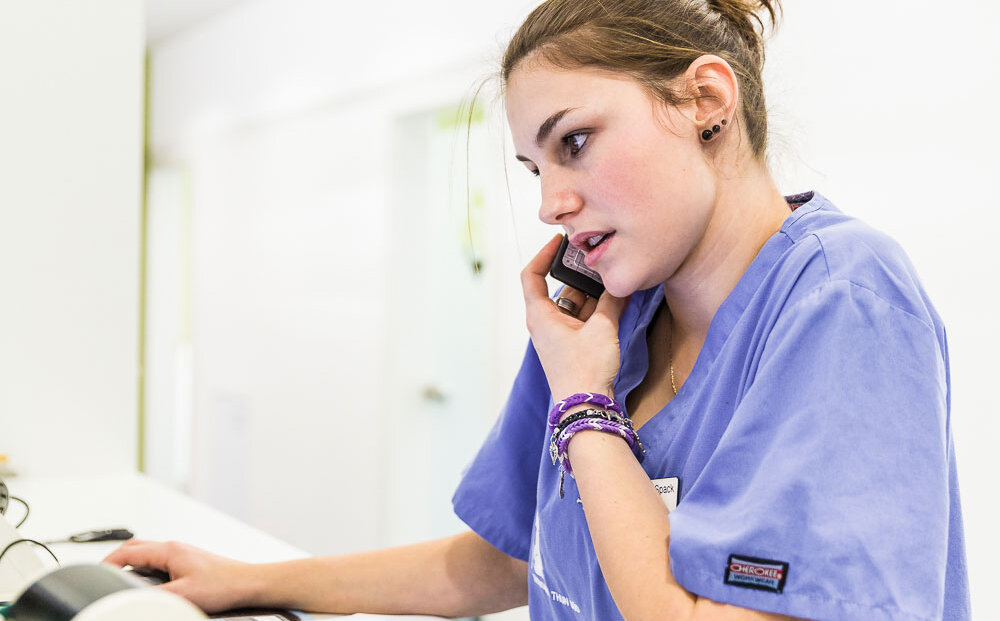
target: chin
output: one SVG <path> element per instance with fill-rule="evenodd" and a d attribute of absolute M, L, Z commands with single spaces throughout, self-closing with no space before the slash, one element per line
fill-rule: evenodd
<path fill-rule="evenodd" d="M 606 291 L 615 297 L 620 298 L 628 297 L 640 289 L 635 283 L 631 283 L 625 282 L 611 278 L 605 279 L 602 277 Z"/>
<path fill-rule="evenodd" d="M 651 274 L 634 273 L 632 274 L 622 274 L 620 271 L 616 274 L 614 270 L 608 270 L 608 274 L 601 274 L 603 283 L 607 291 L 613 296 L 619 298 L 625 298 L 639 291 L 654 288 L 660 285 L 663 281 Z"/>

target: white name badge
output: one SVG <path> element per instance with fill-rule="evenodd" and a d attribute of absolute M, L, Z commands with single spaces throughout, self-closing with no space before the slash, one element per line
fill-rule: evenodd
<path fill-rule="evenodd" d="M 652 483 L 670 512 L 675 511 L 678 500 L 679 477 L 670 477 L 652 480 Z"/>

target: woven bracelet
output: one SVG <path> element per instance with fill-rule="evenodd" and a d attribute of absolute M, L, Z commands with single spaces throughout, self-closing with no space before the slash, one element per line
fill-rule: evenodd
<path fill-rule="evenodd" d="M 597 418 L 593 418 L 576 422 L 565 429 L 557 439 L 557 454 L 566 471 L 572 474 L 572 470 L 568 458 L 568 446 L 573 436 L 578 432 L 587 430 L 600 431 L 617 435 L 624 439 L 635 456 L 641 462 L 644 456 L 642 447 L 637 441 L 638 437 L 632 429 L 617 423 Z"/>
<path fill-rule="evenodd" d="M 631 421 L 627 416 L 623 416 L 604 410 L 595 409 L 591 408 L 571 415 L 562 420 L 553 431 L 550 437 L 550 455 L 553 465 L 557 464 L 559 452 L 557 445 L 560 436 L 565 429 L 577 421 L 592 418 L 596 418 L 611 421 L 625 426 L 634 431 Z"/>
<path fill-rule="evenodd" d="M 604 431 L 620 435 L 625 439 L 636 458 L 641 463 L 644 459 L 645 451 L 630 419 L 599 410 L 586 410 L 586 411 L 572 415 L 561 423 L 550 439 L 550 456 L 555 464 L 556 459 L 562 460 L 567 457 L 569 439 L 577 432 L 584 429 Z"/>
<path fill-rule="evenodd" d="M 573 476 L 573 467 L 569 462 L 569 442 L 578 431 L 591 430 L 603 431 L 607 433 L 617 433 L 628 443 L 628 430 L 624 426 L 597 418 L 586 420 L 577 421 L 565 429 L 559 436 L 559 448 L 557 449 L 559 461 L 559 498 L 566 497 L 566 492 L 563 485 L 566 479 L 566 475 Z"/>
<path fill-rule="evenodd" d="M 560 417 L 570 408 L 584 403 L 588 403 L 614 412 L 620 415 L 624 415 L 623 409 L 614 399 L 599 393 L 577 393 L 567 398 L 555 403 L 549 414 L 548 419 L 549 430 L 553 430 L 558 425 Z"/>
<path fill-rule="evenodd" d="M 610 415 L 603 412 L 607 417 L 601 415 L 591 416 L 583 416 L 563 427 L 558 434 L 554 434 L 550 446 L 550 456 L 555 452 L 554 462 L 558 459 L 560 472 L 559 481 L 559 497 L 564 498 L 564 478 L 567 473 L 574 477 L 568 455 L 568 446 L 571 439 L 577 432 L 585 430 L 596 430 L 619 435 L 624 439 L 639 462 L 643 461 L 645 452 L 640 440 L 630 421 L 626 419 L 626 423 L 620 423 L 610 419 Z"/>

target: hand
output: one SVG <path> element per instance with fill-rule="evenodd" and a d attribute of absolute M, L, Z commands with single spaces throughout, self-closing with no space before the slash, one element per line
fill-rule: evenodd
<path fill-rule="evenodd" d="M 597 300 L 591 298 L 583 302 L 584 294 L 569 287 L 564 288 L 562 295 L 575 300 L 582 309 L 576 318 L 560 311 L 549 297 L 545 277 L 557 250 L 561 236 L 556 236 L 537 254 L 521 273 L 526 307 L 527 326 L 545 373 L 554 399 L 559 400 L 579 392 L 597 392 L 613 397 L 613 383 L 620 367 L 620 354 L 618 336 L 618 320 L 629 299 L 612 297 L 607 291 Z"/>
<path fill-rule="evenodd" d="M 146 542 L 132 539 L 128 541 L 106 557 L 103 562 L 120 567 L 127 565 L 137 568 L 153 568 L 168 572 L 172 580 L 157 587 L 184 597 L 205 611 L 211 613 L 248 605 L 251 565 L 214 555 L 192 546 L 175 542 Z"/>

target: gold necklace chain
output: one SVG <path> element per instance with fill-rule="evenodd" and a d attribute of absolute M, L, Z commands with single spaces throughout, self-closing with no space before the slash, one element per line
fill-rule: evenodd
<path fill-rule="evenodd" d="M 670 337 L 668 341 L 668 364 L 673 395 L 676 396 L 678 392 L 675 381 L 674 368 L 672 362 L 672 350 L 673 330 L 672 313 L 670 316 Z"/>

